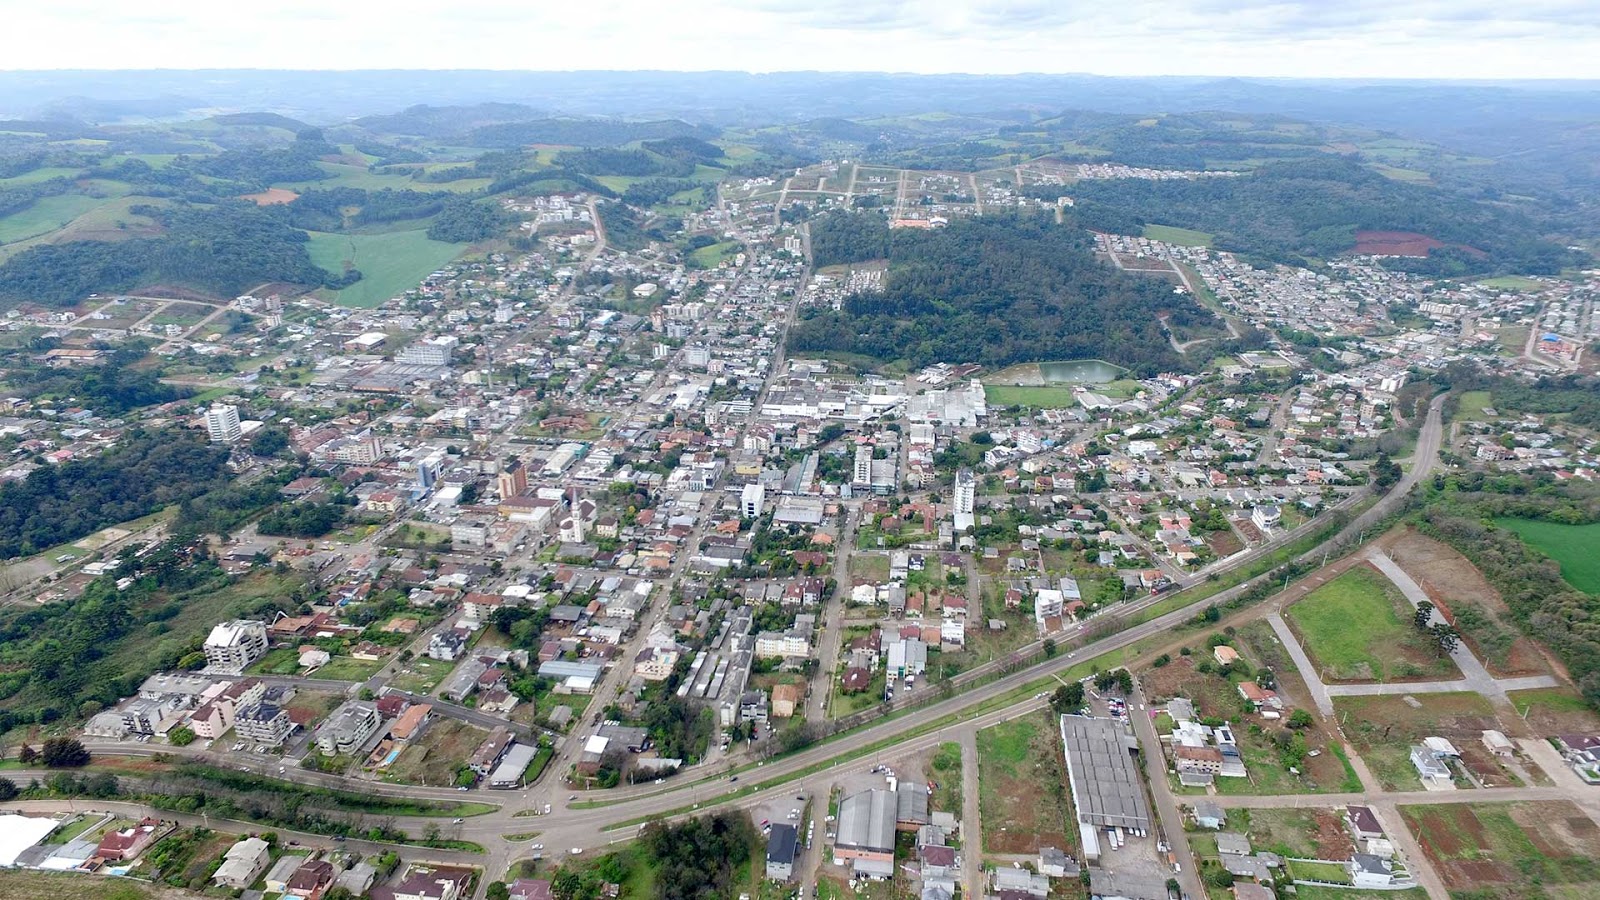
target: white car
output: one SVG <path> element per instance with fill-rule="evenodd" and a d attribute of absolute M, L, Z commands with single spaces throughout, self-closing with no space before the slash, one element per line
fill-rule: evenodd
<path fill-rule="evenodd" d="M 582 848 L 572 848 L 569 852 L 573 856 L 580 855 L 584 852 Z"/>
<path fill-rule="evenodd" d="M 530 849 L 535 850 L 543 850 L 545 846 L 541 843 L 535 843 L 531 845 Z"/>

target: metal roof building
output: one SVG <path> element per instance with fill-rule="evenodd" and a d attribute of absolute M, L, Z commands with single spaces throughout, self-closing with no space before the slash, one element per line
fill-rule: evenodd
<path fill-rule="evenodd" d="M 883 790 L 868 790 L 846 798 L 840 803 L 835 843 L 837 848 L 892 853 L 894 849 L 898 806 L 898 794 Z"/>
<path fill-rule="evenodd" d="M 1086 858 L 1098 858 L 1099 843 L 1096 829 L 1113 827 L 1150 829 L 1151 819 L 1139 773 L 1131 754 L 1138 749 L 1137 740 L 1122 723 L 1114 719 L 1073 716 L 1061 716 L 1061 727 L 1070 787 Z"/>

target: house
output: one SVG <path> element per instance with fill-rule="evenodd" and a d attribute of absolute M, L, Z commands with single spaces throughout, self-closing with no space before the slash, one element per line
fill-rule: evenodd
<path fill-rule="evenodd" d="M 481 778 L 486 777 L 492 772 L 514 740 L 513 735 L 503 727 L 497 727 L 477 748 L 468 762 L 469 767 Z"/>
<path fill-rule="evenodd" d="M 424 703 L 409 704 L 394 722 L 390 729 L 390 734 L 395 740 L 406 741 L 417 738 L 432 719 L 432 705 Z"/>
<path fill-rule="evenodd" d="M 393 900 L 458 900 L 466 895 L 466 890 L 473 874 L 471 870 L 443 867 L 419 867 L 411 870 L 402 881 L 392 887 Z"/>
<path fill-rule="evenodd" d="M 1008 866 L 999 866 L 994 870 L 993 885 L 996 892 L 1002 894 L 1013 891 L 1039 898 L 1047 897 L 1050 891 L 1049 879 L 1045 875 L 1035 873 L 1023 868 Z"/>
<path fill-rule="evenodd" d="M 426 652 L 427 656 L 436 660 L 452 662 L 459 658 L 465 650 L 471 633 L 465 629 L 453 628 L 439 631 L 430 636 Z"/>
<path fill-rule="evenodd" d="M 793 876 L 793 866 L 797 855 L 798 837 L 797 829 L 794 825 L 779 823 L 771 826 L 766 849 L 766 878 L 777 881 L 786 881 Z"/>
<path fill-rule="evenodd" d="M 366 896 L 376 878 L 377 872 L 374 866 L 366 862 L 359 862 L 347 870 L 338 874 L 335 879 L 334 886 L 343 888 L 356 897 Z"/>
<path fill-rule="evenodd" d="M 1235 662 L 1240 658 L 1238 652 L 1232 647 L 1225 644 L 1220 644 L 1213 649 L 1213 655 L 1215 660 L 1219 666 L 1228 666 Z"/>
<path fill-rule="evenodd" d="M 107 861 L 131 861 L 136 859 L 154 842 L 161 825 L 159 820 L 146 817 L 136 825 L 122 830 L 108 833 L 102 837 L 94 853 L 94 857 Z"/>
<path fill-rule="evenodd" d="M 235 844 L 225 853 L 223 862 L 211 878 L 217 886 L 239 889 L 247 889 L 260 877 L 271 861 L 270 847 L 266 841 L 253 837 L 248 837 Z"/>
<path fill-rule="evenodd" d="M 550 882 L 545 879 L 535 879 L 519 878 L 509 885 L 508 900 L 553 900 L 553 896 Z"/>
<path fill-rule="evenodd" d="M 326 861 L 316 860 L 304 863 L 292 874 L 286 884 L 285 897 L 297 897 L 306 900 L 318 900 L 332 884 L 336 873 L 332 865 Z"/>
<path fill-rule="evenodd" d="M 1482 734 L 1481 740 L 1487 750 L 1496 756 L 1508 759 L 1514 755 L 1515 747 L 1505 734 L 1496 730 L 1485 730 Z"/>
<path fill-rule="evenodd" d="M 1215 830 L 1221 829 L 1226 822 L 1226 812 L 1219 804 L 1210 800 L 1201 800 L 1196 802 L 1194 809 L 1194 815 L 1196 823 L 1199 827 Z"/>
<path fill-rule="evenodd" d="M 1368 807 L 1351 805 L 1346 808 L 1348 821 L 1351 832 L 1358 841 L 1384 837 L 1384 830 L 1372 810 Z"/>
<path fill-rule="evenodd" d="M 805 684 L 781 684 L 773 687 L 771 698 L 771 716 L 778 718 L 789 718 L 794 716 L 799 709 Z"/>
<path fill-rule="evenodd" d="M 285 855 L 272 865 L 264 879 L 265 894 L 282 894 L 286 892 L 289 880 L 302 864 L 310 858 L 305 855 Z"/>
<path fill-rule="evenodd" d="M 1422 745 L 1412 745 L 1409 754 L 1412 762 L 1425 786 L 1432 787 L 1452 784 L 1452 777 L 1449 767 L 1432 751 Z"/>
<path fill-rule="evenodd" d="M 1053 847 L 1044 847 L 1039 850 L 1038 859 L 1038 872 L 1050 878 L 1078 877 L 1080 869 L 1079 865 L 1061 849 Z"/>
<path fill-rule="evenodd" d="M 1355 853 L 1349 862 L 1352 883 L 1356 888 L 1387 887 L 1393 884 L 1395 880 L 1393 868 L 1389 861 L 1371 854 Z"/>
<path fill-rule="evenodd" d="M 1246 681 L 1238 684 L 1237 688 L 1242 698 L 1253 705 L 1258 710 L 1265 708 L 1280 710 L 1284 707 L 1282 701 L 1275 691 L 1263 688 L 1256 681 Z"/>

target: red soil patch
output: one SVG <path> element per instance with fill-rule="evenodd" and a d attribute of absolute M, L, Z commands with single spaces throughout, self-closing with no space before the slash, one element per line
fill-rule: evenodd
<path fill-rule="evenodd" d="M 295 200 L 299 195 L 292 191 L 281 188 L 270 188 L 258 193 L 242 196 L 241 199 L 249 200 L 261 206 L 286 204 Z"/>
<path fill-rule="evenodd" d="M 1409 232 L 1383 231 L 1356 231 L 1356 244 L 1352 252 L 1358 255 L 1425 257 L 1433 250 L 1454 246 L 1476 256 L 1486 256 L 1482 251 L 1459 245 L 1450 245 L 1426 235 Z"/>

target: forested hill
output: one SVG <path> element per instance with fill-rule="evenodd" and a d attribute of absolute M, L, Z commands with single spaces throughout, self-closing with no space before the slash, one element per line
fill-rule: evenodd
<path fill-rule="evenodd" d="M 939 362 L 973 362 L 993 367 L 1038 360 L 1100 358 L 1144 375 L 1189 368 L 1164 337 L 1157 317 L 1168 316 L 1175 326 L 1201 322 L 1212 315 L 1187 296 L 1175 294 L 1169 282 L 1126 275 L 1095 259 L 1088 233 L 1071 221 L 1060 226 L 1047 217 L 958 219 L 940 230 L 888 230 L 864 218 L 875 213 L 837 214 L 819 218 L 812 225 L 813 247 L 825 247 L 832 262 L 865 259 L 886 244 L 890 265 L 883 292 L 849 296 L 840 311 L 807 308 L 791 334 L 791 347 L 798 352 L 843 352 L 918 366 Z"/>
<path fill-rule="evenodd" d="M 1184 180 L 1117 179 L 1077 182 L 1069 192 L 1091 207 L 1119 213 L 1125 222 L 1090 223 L 1105 230 L 1124 231 L 1128 222 L 1172 225 L 1214 233 L 1216 247 L 1293 265 L 1347 253 L 1355 246 L 1357 230 L 1415 232 L 1454 246 L 1433 252 L 1427 260 L 1406 261 L 1405 267 L 1427 274 L 1454 276 L 1502 271 L 1529 274 L 1554 274 L 1582 259 L 1557 243 L 1543 239 L 1538 226 L 1526 216 L 1505 206 L 1471 199 L 1451 190 L 1392 181 L 1347 158 L 1273 163 L 1243 177 Z M 1028 191 L 1052 199 L 1062 189 L 1048 186 Z"/>

